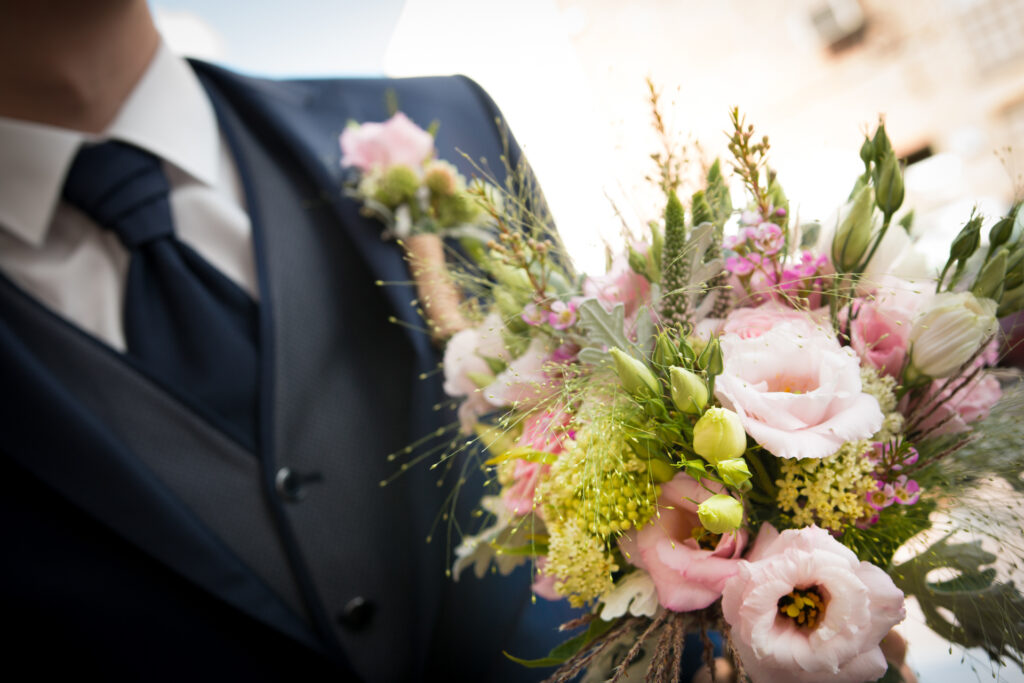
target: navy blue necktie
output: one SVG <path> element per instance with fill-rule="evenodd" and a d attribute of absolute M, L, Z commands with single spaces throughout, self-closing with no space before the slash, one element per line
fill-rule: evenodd
<path fill-rule="evenodd" d="M 127 354 L 150 376 L 212 419 L 221 428 L 252 449 L 256 439 L 257 385 L 257 305 L 248 294 L 175 236 L 168 196 L 170 188 L 159 158 L 129 144 L 113 141 L 81 148 L 64 184 L 63 198 L 86 213 L 99 225 L 114 232 L 130 254 L 123 315 Z"/>

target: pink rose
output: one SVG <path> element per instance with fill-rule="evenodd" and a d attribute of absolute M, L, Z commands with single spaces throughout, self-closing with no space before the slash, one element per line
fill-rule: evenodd
<path fill-rule="evenodd" d="M 702 528 L 697 513 L 698 505 L 715 494 L 725 492 L 719 485 L 709 484 L 710 492 L 686 474 L 679 474 L 663 485 L 658 501 L 660 518 L 656 517 L 644 528 L 622 536 L 619 541 L 620 547 L 630 563 L 647 571 L 654 582 L 661 606 L 674 611 L 689 611 L 707 607 L 719 598 L 727 579 L 735 573 L 747 539 L 746 529 L 722 535 L 713 548 L 701 547 L 691 533 Z"/>
<path fill-rule="evenodd" d="M 809 333 L 804 325 L 784 322 L 753 338 L 744 339 L 734 333 L 721 336 L 724 368 L 716 383 L 716 395 L 724 406 L 737 413 L 747 433 L 772 454 L 787 458 L 821 458 L 833 454 L 847 441 L 869 438 L 881 428 L 883 416 L 876 399 L 862 391 L 859 363 L 852 349 L 841 347 L 833 336 L 820 331 Z"/>
<path fill-rule="evenodd" d="M 621 253 L 613 259 L 611 266 L 605 275 L 597 277 L 587 277 L 582 284 L 583 296 L 596 298 L 609 310 L 617 303 L 624 303 L 626 319 L 631 319 L 636 313 L 640 306 L 648 301 L 650 286 L 646 278 L 636 272 L 630 267 L 627 253 Z"/>
<path fill-rule="evenodd" d="M 790 308 L 774 302 L 769 302 L 755 308 L 739 308 L 730 313 L 721 329 L 721 334 L 735 334 L 746 339 L 757 337 L 778 325 L 784 323 L 790 323 L 803 330 L 805 334 L 815 334 L 821 331 L 827 317 L 827 310 L 808 313 Z"/>
<path fill-rule="evenodd" d="M 722 600 L 723 616 L 732 628 L 732 636 L 744 667 L 754 683 L 817 683 L 823 680 L 852 683 L 876 680 L 884 674 L 888 666 L 878 643 L 905 616 L 904 595 L 879 567 L 858 560 L 855 554 L 835 540 L 828 532 L 815 526 L 778 533 L 770 524 L 764 523 L 748 560 L 740 561 L 738 572 L 725 583 Z"/>
<path fill-rule="evenodd" d="M 384 123 L 368 122 L 347 127 L 340 136 L 340 144 L 342 152 L 341 166 L 345 167 L 352 166 L 366 172 L 376 169 L 384 169 L 398 165 L 405 165 L 416 170 L 434 153 L 434 139 L 429 133 L 416 125 L 402 113 L 398 112 Z"/>
<path fill-rule="evenodd" d="M 887 276 L 883 281 L 871 299 L 859 300 L 854 317 L 850 325 L 851 345 L 864 362 L 890 376 L 899 377 L 906 357 L 911 326 L 910 322 L 931 296 L 909 282 Z"/>

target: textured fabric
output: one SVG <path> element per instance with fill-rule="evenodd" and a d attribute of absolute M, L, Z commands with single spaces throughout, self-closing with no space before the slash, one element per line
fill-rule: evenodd
<path fill-rule="evenodd" d="M 143 150 L 114 140 L 83 148 L 76 157 L 65 181 L 63 197 L 104 227 L 111 230 L 132 255 L 128 270 L 124 307 L 124 326 L 128 352 L 150 376 L 217 416 L 220 426 L 251 449 L 255 446 L 257 345 L 256 340 L 257 305 L 246 293 L 175 237 L 168 197 L 169 185 L 158 158 Z"/>

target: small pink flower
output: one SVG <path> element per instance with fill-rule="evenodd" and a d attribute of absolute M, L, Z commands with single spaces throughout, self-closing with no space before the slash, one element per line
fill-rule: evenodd
<path fill-rule="evenodd" d="M 920 497 L 921 493 L 919 484 L 914 480 L 908 480 L 907 475 L 900 475 L 893 485 L 893 492 L 896 502 L 903 505 L 910 505 L 916 503 Z"/>
<path fill-rule="evenodd" d="M 726 259 L 725 264 L 726 269 L 731 273 L 740 276 L 749 275 L 754 269 L 754 263 L 747 258 L 740 256 L 734 256 Z"/>
<path fill-rule="evenodd" d="M 525 306 L 521 315 L 521 319 L 529 325 L 536 326 L 543 324 L 545 320 L 545 314 L 543 310 L 538 307 L 535 303 L 530 303 Z"/>
<path fill-rule="evenodd" d="M 429 133 L 416 125 L 402 113 L 398 112 L 387 121 L 381 123 L 375 122 L 368 122 L 347 127 L 340 136 L 340 144 L 343 156 L 340 163 L 344 167 L 353 166 L 365 173 L 375 169 L 385 169 L 398 165 L 405 165 L 417 170 L 434 152 L 434 139 Z"/>
<path fill-rule="evenodd" d="M 710 492 L 686 474 L 679 474 L 662 486 L 662 493 L 658 500 L 661 515 L 643 528 L 620 537 L 620 547 L 630 563 L 647 571 L 654 582 L 661 606 L 674 611 L 690 611 L 706 607 L 718 599 L 726 580 L 734 574 L 747 540 L 747 530 L 741 529 L 736 532 L 722 535 L 713 547 L 702 547 L 693 536 L 693 531 L 702 529 L 697 512 L 698 505 L 716 493 L 725 491 L 713 483 Z"/>
<path fill-rule="evenodd" d="M 577 304 L 573 302 L 566 303 L 561 301 L 555 301 L 551 306 L 551 311 L 548 316 L 548 322 L 555 330 L 564 330 L 576 323 L 577 316 Z"/>
<path fill-rule="evenodd" d="M 878 480 L 876 488 L 866 494 L 866 498 L 869 505 L 876 510 L 880 510 L 890 506 L 895 500 L 895 493 L 892 485 Z"/>
<path fill-rule="evenodd" d="M 736 235 L 729 235 L 724 238 L 723 242 L 725 249 L 735 250 L 739 246 L 745 242 L 744 236 Z"/>
<path fill-rule="evenodd" d="M 740 220 L 741 225 L 748 226 L 755 226 L 763 222 L 763 218 L 759 212 L 753 211 L 745 211 L 741 213 Z"/>
<path fill-rule="evenodd" d="M 758 226 L 754 242 L 758 249 L 764 254 L 768 256 L 772 256 L 780 251 L 784 245 L 785 240 L 785 236 L 782 230 L 778 225 L 768 222 L 764 222 Z"/>
<path fill-rule="evenodd" d="M 815 526 L 779 533 L 770 524 L 764 523 L 749 557 L 739 563 L 738 572 L 725 583 L 722 598 L 722 610 L 743 665 L 754 683 L 817 683 L 824 681 L 859 683 L 876 680 L 886 672 L 887 663 L 878 643 L 905 616 L 904 597 L 888 575 L 877 566 L 858 560 L 855 554 L 835 540 L 828 532 Z M 795 598 L 811 598 L 818 603 L 804 602 L 794 604 Z"/>

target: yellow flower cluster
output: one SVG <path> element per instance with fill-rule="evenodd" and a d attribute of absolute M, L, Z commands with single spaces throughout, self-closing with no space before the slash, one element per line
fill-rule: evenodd
<path fill-rule="evenodd" d="M 556 589 L 576 606 L 600 596 L 611 587 L 611 573 L 617 569 L 610 551 L 617 536 L 630 529 L 642 527 L 654 515 L 660 488 L 653 480 L 647 463 L 636 456 L 629 446 L 625 422 L 638 417 L 630 404 L 611 396 L 584 406 L 580 412 L 582 426 L 577 433 L 575 442 L 553 465 L 547 477 L 538 485 L 535 501 L 542 506 L 549 533 L 548 572 L 557 577 Z"/>
<path fill-rule="evenodd" d="M 567 596 L 572 607 L 581 607 L 589 601 L 601 597 L 614 587 L 612 575 L 619 568 L 602 540 L 583 529 L 576 520 L 569 519 L 562 522 L 548 523 L 549 539 L 546 572 L 556 577 L 555 589 L 559 594 Z"/>
<path fill-rule="evenodd" d="M 896 381 L 893 377 L 886 375 L 880 375 L 871 367 L 861 367 L 862 391 L 874 397 L 878 402 L 884 417 L 882 427 L 872 440 L 882 442 L 890 441 L 901 433 L 904 421 L 902 414 L 896 410 L 897 406 L 897 400 L 895 392 L 897 386 Z"/>
<path fill-rule="evenodd" d="M 778 487 L 777 503 L 781 511 L 792 514 L 791 521 L 794 526 L 804 526 L 814 523 L 833 531 L 838 531 L 862 518 L 870 516 L 872 510 L 867 503 L 866 494 L 875 487 L 875 481 L 871 474 L 873 465 L 865 455 L 871 448 L 870 442 L 861 440 L 847 443 L 834 455 L 821 459 L 785 460 L 781 462 L 782 479 L 775 482 Z"/>

